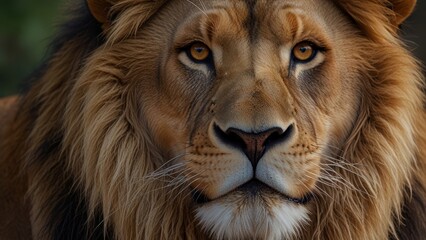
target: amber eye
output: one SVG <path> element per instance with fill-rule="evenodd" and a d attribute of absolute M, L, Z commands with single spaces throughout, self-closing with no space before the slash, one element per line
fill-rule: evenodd
<path fill-rule="evenodd" d="M 204 44 L 200 42 L 196 42 L 189 46 L 188 53 L 193 60 L 197 62 L 201 62 L 207 60 L 210 55 L 210 49 Z"/>
<path fill-rule="evenodd" d="M 305 41 L 297 44 L 295 46 L 292 51 L 292 53 L 295 59 L 296 60 L 300 62 L 307 62 L 311 60 L 315 57 L 317 50 L 317 49 L 314 44 L 310 42 Z"/>

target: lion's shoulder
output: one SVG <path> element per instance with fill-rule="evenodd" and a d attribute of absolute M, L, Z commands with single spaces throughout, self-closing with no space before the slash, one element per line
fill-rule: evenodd
<path fill-rule="evenodd" d="M 11 120 L 16 113 L 17 110 L 18 96 L 9 96 L 11 97 L 0 98 L 0 136 L 3 136 L 4 134 L 3 132 L 8 129 L 10 124 Z"/>
<path fill-rule="evenodd" d="M 9 96 L 11 97 L 0 98 L 0 121 L 2 121 L 5 116 L 10 115 L 10 111 L 14 111 L 16 108 L 16 106 L 18 98 L 17 96 Z"/>
<path fill-rule="evenodd" d="M 0 239 L 28 239 L 31 235 L 31 229 L 29 219 L 29 209 L 25 199 L 26 185 L 26 179 L 20 172 L 19 158 L 12 158 L 5 154 L 5 149 L 9 149 L 12 148 L 10 139 L 11 137 L 9 132 L 14 133 L 11 130 L 12 124 L 18 109 L 19 96 L 13 96 L 0 99 L 0 138 L 1 142 L 0 153 Z"/>

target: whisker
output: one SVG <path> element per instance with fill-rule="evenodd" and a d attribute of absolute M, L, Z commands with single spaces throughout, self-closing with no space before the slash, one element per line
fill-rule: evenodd
<path fill-rule="evenodd" d="M 205 3 L 204 4 L 202 0 L 199 0 L 199 2 L 201 6 L 204 11 L 208 11 L 207 10 Z"/>
<path fill-rule="evenodd" d="M 201 8 L 193 2 L 190 0 L 185 0 L 194 6 L 199 10 L 205 15 L 207 16 L 206 12 Z"/>

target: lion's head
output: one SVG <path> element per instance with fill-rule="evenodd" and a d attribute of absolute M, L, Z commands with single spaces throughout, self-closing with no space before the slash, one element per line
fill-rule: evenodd
<path fill-rule="evenodd" d="M 425 120 L 422 108 L 421 78 L 418 67 L 397 36 L 399 24 L 411 13 L 415 1 L 284 0 L 138 1 L 88 0 L 88 7 L 100 26 L 97 37 L 90 38 L 85 32 L 89 27 L 61 44 L 41 79 L 30 92 L 25 104 L 37 99 L 40 106 L 30 139 L 30 151 L 39 153 L 41 145 L 53 146 L 56 151 L 42 154 L 29 154 L 30 184 L 33 201 L 33 212 L 41 217 L 35 219 L 39 227 L 48 224 L 57 202 L 63 201 L 51 190 L 61 186 L 71 186 L 90 221 L 110 230 L 118 239 L 204 239 L 382 239 L 398 234 L 404 201 L 424 153 L 418 151 L 416 145 L 423 144 L 421 122 Z M 67 177 L 59 180 L 48 174 L 53 169 L 61 169 Z M 52 201 L 54 205 L 46 210 L 42 207 Z M 40 156 L 50 161 L 33 160 Z M 53 221 L 54 229 L 62 225 Z"/>

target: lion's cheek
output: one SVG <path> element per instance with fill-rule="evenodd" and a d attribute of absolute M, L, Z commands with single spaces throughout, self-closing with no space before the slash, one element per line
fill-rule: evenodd
<path fill-rule="evenodd" d="M 204 148 L 198 152 L 187 153 L 185 157 L 186 178 L 191 179 L 190 187 L 193 189 L 202 189 L 203 195 L 212 200 L 220 197 L 230 192 L 251 179 L 253 175 L 253 169 L 249 161 L 236 154 L 216 152 L 212 149 Z"/>
<path fill-rule="evenodd" d="M 266 183 L 271 187 L 280 191 L 280 192 L 295 198 L 302 198 L 315 189 L 321 171 L 320 167 L 320 159 L 317 152 L 307 153 L 295 147 L 291 149 L 295 152 L 284 153 L 285 158 L 279 158 L 283 153 L 277 153 L 268 155 L 269 157 L 259 162 L 256 172 L 256 178 L 257 178 Z"/>
<path fill-rule="evenodd" d="M 149 126 L 148 126 L 150 138 L 160 151 L 166 158 L 170 158 L 174 157 L 179 154 L 184 150 L 185 146 L 184 128 L 178 116 L 172 116 L 156 109 L 152 109 L 144 115 L 152 120 L 148 120 Z"/>
<path fill-rule="evenodd" d="M 171 131 L 171 129 L 166 125 L 161 125 L 156 128 L 157 136 L 154 138 L 156 138 L 156 143 L 159 147 L 161 149 L 174 152 L 179 151 L 179 146 L 178 142 L 179 136 L 178 138 L 179 133 Z M 168 154 L 173 154 L 174 156 L 173 152 Z"/>

